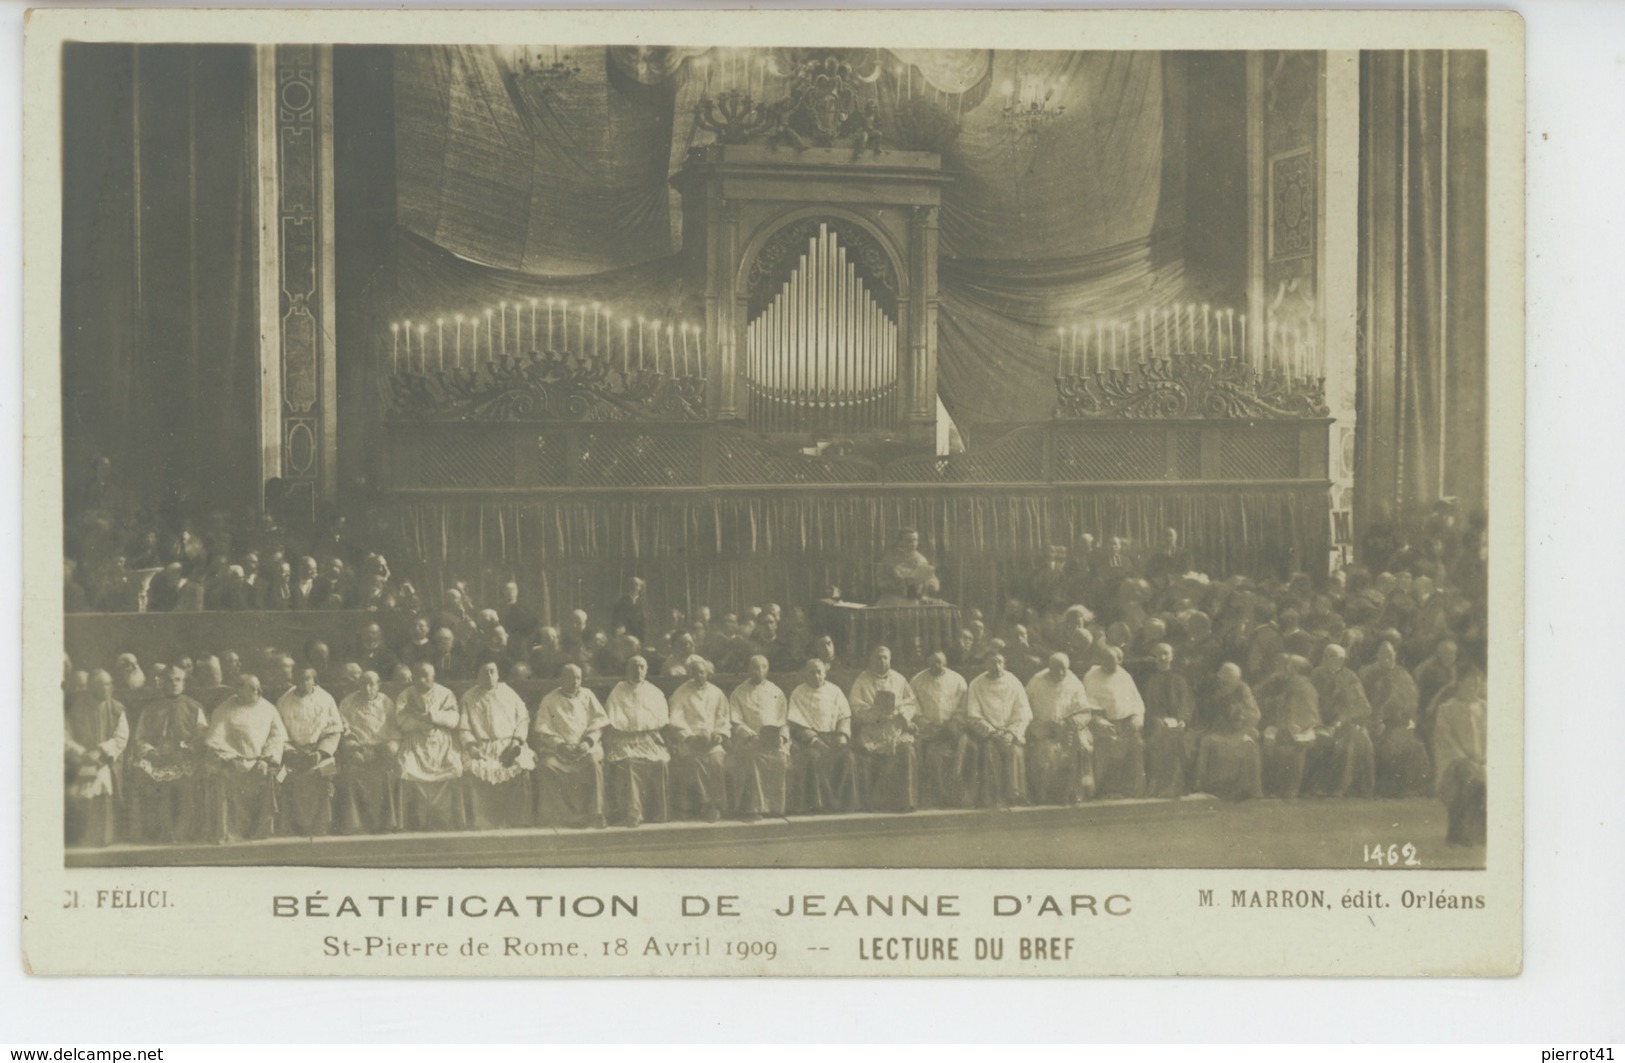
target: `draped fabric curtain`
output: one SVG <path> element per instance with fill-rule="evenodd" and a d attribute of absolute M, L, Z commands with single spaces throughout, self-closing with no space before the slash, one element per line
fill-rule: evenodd
<path fill-rule="evenodd" d="M 95 454 L 113 458 L 115 478 L 130 500 L 157 500 L 177 478 L 188 481 L 198 496 L 226 506 L 257 502 L 257 458 L 256 426 L 251 411 L 257 376 L 253 173 L 253 56 L 247 46 L 144 45 L 71 43 L 64 48 L 63 117 L 62 387 L 64 480 L 70 490 L 83 479 Z"/>
<path fill-rule="evenodd" d="M 1484 503 L 1486 438 L 1485 227 L 1485 55 L 1480 51 L 1363 52 L 1359 360 L 1356 487 L 1357 529 L 1422 510 L 1441 499 L 1454 499 L 1466 511 Z"/>
<path fill-rule="evenodd" d="M 649 580 L 652 602 L 669 607 L 734 607 L 773 600 L 798 603 L 817 599 L 833 584 L 854 600 L 872 599 L 872 561 L 904 526 L 920 531 L 923 550 L 939 564 L 948 596 L 963 605 L 996 606 L 1023 589 L 1051 543 L 1074 543 L 1083 532 L 1151 545 L 1167 526 L 1178 530 L 1200 569 L 1217 578 L 1233 573 L 1285 575 L 1308 568 L 1326 554 L 1325 495 L 1312 487 L 1246 491 L 1230 489 L 1146 492 L 1125 490 L 1018 491 L 980 490 L 973 493 L 778 493 L 647 500 L 601 498 L 560 501 L 398 503 L 376 513 L 398 543 L 391 554 L 409 558 L 432 588 L 444 577 L 480 580 L 487 598 L 511 575 L 554 617 L 578 606 L 605 608 L 630 574 Z"/>
<path fill-rule="evenodd" d="M 939 340 L 940 396 L 955 418 L 971 424 L 1027 421 L 1048 417 L 1056 328 L 1092 317 L 1127 317 L 1182 297 L 1183 152 L 1166 150 L 1165 113 L 1184 113 L 1164 99 L 1171 82 L 1162 55 L 1150 52 L 1004 52 L 957 50 L 883 52 L 876 89 L 884 120 L 899 101 L 928 96 L 960 121 L 961 131 L 943 157 L 951 179 L 942 198 Z M 430 320 L 497 300 L 553 296 L 637 300 L 637 314 L 697 316 L 701 292 L 683 291 L 676 266 L 678 215 L 668 181 L 690 149 L 711 139 L 696 120 L 709 52 L 666 48 L 560 48 L 558 61 L 577 72 L 549 88 L 535 76 L 521 76 L 510 52 L 489 45 L 398 48 L 395 66 L 399 218 L 413 238 L 400 241 L 399 288 L 376 306 L 375 344 L 386 344 L 390 319 Z M 1056 90 L 1050 102 L 1061 114 L 1029 132 L 1004 115 L 1005 92 L 1033 79 Z"/>

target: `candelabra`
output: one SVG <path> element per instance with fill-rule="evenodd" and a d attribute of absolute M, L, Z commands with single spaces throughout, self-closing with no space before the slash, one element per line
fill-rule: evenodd
<path fill-rule="evenodd" d="M 1260 370 L 1240 358 L 1199 359 L 1195 354 L 1171 358 L 1146 358 L 1116 367 L 1105 367 L 1056 375 L 1057 404 L 1053 416 L 1058 419 L 1118 418 L 1133 419 L 1174 418 L 1230 418 L 1263 419 L 1326 417 L 1323 376 L 1296 376 L 1284 368 Z"/>
<path fill-rule="evenodd" d="M 580 66 L 562 59 L 559 46 L 551 46 L 551 62 L 544 58 L 540 49 L 520 48 L 514 64 L 518 75 L 529 80 L 543 93 L 554 91 L 580 74 Z"/>
<path fill-rule="evenodd" d="M 549 350 L 496 356 L 485 361 L 436 367 L 409 368 L 382 377 L 385 411 L 396 416 L 428 420 L 527 421 L 697 420 L 706 418 L 706 379 L 703 374 L 672 363 L 652 365 L 615 360 L 588 353 Z"/>
<path fill-rule="evenodd" d="M 1024 75 L 1015 81 L 1005 81 L 1002 87 L 1005 101 L 1001 109 L 1001 115 L 1020 135 L 1034 135 L 1063 114 L 1066 106 L 1055 100 L 1056 95 L 1065 85 L 1064 79 L 1050 85 L 1031 75 Z"/>
<path fill-rule="evenodd" d="M 707 95 L 700 102 L 696 118 L 700 128 L 713 133 L 719 143 L 730 144 L 744 143 L 760 134 L 768 132 L 772 122 L 771 109 L 760 104 L 745 91 L 728 88 L 714 97 Z"/>

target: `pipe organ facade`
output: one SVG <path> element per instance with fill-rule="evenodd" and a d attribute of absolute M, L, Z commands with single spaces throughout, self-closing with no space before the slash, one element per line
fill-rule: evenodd
<path fill-rule="evenodd" d="M 683 255 L 691 286 L 704 290 L 707 405 L 719 422 L 810 441 L 877 437 L 918 451 L 934 448 L 936 440 L 937 211 L 945 178 L 935 153 L 888 150 L 855 158 L 850 150 L 809 147 L 801 150 L 753 144 L 719 144 L 696 150 L 674 180 L 683 200 Z"/>
<path fill-rule="evenodd" d="M 889 430 L 895 426 L 898 385 L 898 329 L 896 321 L 871 290 L 872 283 L 826 223 L 820 223 L 771 299 L 749 322 L 746 329 L 745 379 L 750 426 L 764 432 L 801 432 L 845 434 Z"/>

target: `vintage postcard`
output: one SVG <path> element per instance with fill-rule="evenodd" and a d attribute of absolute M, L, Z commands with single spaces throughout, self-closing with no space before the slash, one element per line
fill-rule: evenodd
<path fill-rule="evenodd" d="M 1522 959 L 1523 28 L 1510 12 L 294 12 L 36 10 L 26 34 L 24 964 L 35 974 L 451 975 L 1513 975 Z"/>

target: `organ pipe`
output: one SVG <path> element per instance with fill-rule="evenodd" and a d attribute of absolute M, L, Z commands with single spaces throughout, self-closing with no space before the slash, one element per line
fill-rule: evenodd
<path fill-rule="evenodd" d="M 746 383 L 751 396 L 750 416 L 757 427 L 768 431 L 803 432 L 876 430 L 891 427 L 897 390 L 898 328 L 874 297 L 845 246 L 823 225 L 796 258 L 794 268 L 773 298 L 747 326 Z"/>

